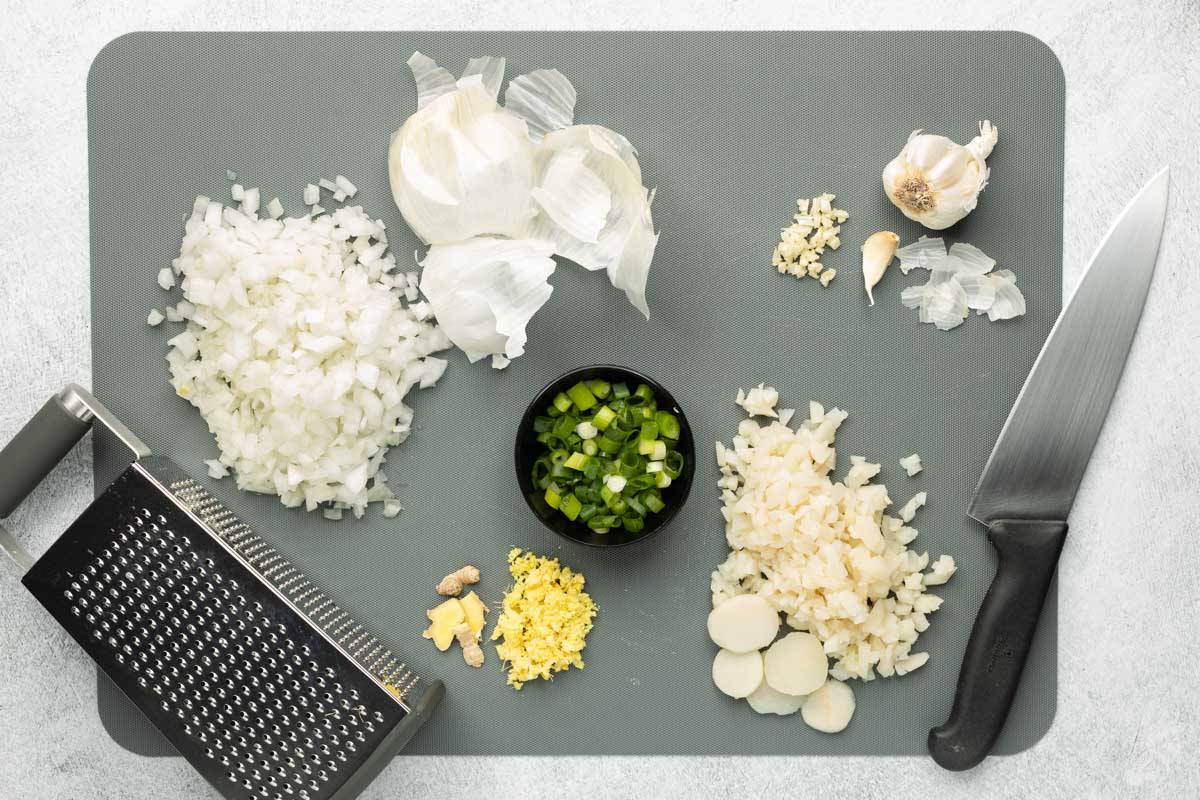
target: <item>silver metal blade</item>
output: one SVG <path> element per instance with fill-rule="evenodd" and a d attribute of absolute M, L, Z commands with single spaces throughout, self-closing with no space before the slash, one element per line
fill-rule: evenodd
<path fill-rule="evenodd" d="M 1145 186 L 1120 215 L 1096 251 L 1076 291 L 1057 320 L 1016 401 L 983 472 L 968 514 L 985 525 L 996 519 L 1014 518 L 1066 520 L 1105 418 L 1135 334 L 1154 269 L 1165 218 L 1169 184 L 1168 169 L 1163 169 Z"/>

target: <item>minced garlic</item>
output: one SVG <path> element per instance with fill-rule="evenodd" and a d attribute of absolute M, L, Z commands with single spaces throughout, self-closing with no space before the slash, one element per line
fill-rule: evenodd
<path fill-rule="evenodd" d="M 788 273 L 798 278 L 811 277 L 818 280 L 826 287 L 836 274 L 836 270 L 825 268 L 820 259 L 826 248 L 837 250 L 840 245 L 840 225 L 848 219 L 848 212 L 831 206 L 835 196 L 827 193 L 811 200 L 800 198 L 797 202 L 797 211 L 790 226 L 782 229 L 780 241 L 773 252 L 772 263 L 780 273 Z"/>
<path fill-rule="evenodd" d="M 518 690 L 528 681 L 539 678 L 549 680 L 554 672 L 566 671 L 571 666 L 581 669 L 585 666 L 581 654 L 598 608 L 584 590 L 585 576 L 560 565 L 557 559 L 544 558 L 515 548 L 508 554 L 509 570 L 516 584 L 504 596 L 501 612 L 491 636 L 493 641 L 503 638 L 496 646 L 497 653 L 507 669 L 509 685 Z"/>

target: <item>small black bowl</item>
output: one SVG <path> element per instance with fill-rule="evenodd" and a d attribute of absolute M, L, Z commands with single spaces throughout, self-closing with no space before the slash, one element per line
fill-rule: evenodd
<path fill-rule="evenodd" d="M 593 547 L 619 547 L 648 539 L 668 524 L 687 500 L 695 469 L 695 445 L 688 421 L 675 399 L 661 384 L 631 369 L 609 365 L 596 365 L 575 370 L 556 379 L 541 390 L 526 410 L 518 428 L 515 446 L 515 465 L 520 491 L 536 517 L 551 530 L 572 541 Z M 654 392 L 660 409 L 670 411 L 678 417 L 680 425 L 678 449 L 685 461 L 681 473 L 662 494 L 665 506 L 660 513 L 647 515 L 644 528 L 635 534 L 618 527 L 605 534 L 597 534 L 584 524 L 572 521 L 556 511 L 545 506 L 532 482 L 533 463 L 544 451 L 544 446 L 537 441 L 533 428 L 534 419 L 542 413 L 556 395 L 578 382 L 600 378 L 613 383 L 624 382 L 635 388 L 638 383 L 646 383 Z"/>

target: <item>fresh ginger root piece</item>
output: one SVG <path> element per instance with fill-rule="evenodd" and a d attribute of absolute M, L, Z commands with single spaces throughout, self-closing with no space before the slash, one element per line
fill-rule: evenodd
<path fill-rule="evenodd" d="M 453 634 L 457 639 L 462 649 L 464 661 L 471 667 L 480 668 L 484 662 L 484 653 L 475 634 L 467 622 L 456 624 L 453 630 Z"/>
<path fill-rule="evenodd" d="M 480 572 L 475 566 L 467 565 L 448 575 L 437 585 L 436 592 L 444 596 L 455 597 L 460 595 L 465 585 L 477 584 L 480 579 Z"/>
<path fill-rule="evenodd" d="M 432 639 L 440 651 L 446 651 L 454 641 L 455 635 L 454 631 L 455 627 L 465 622 L 466 614 L 462 603 L 456 598 L 450 598 L 433 609 L 426 612 L 431 624 L 423 633 L 424 638 Z"/>
<path fill-rule="evenodd" d="M 465 612 L 465 620 L 472 633 L 477 637 L 482 633 L 486 623 L 486 616 L 489 610 L 474 591 L 459 599 Z"/>

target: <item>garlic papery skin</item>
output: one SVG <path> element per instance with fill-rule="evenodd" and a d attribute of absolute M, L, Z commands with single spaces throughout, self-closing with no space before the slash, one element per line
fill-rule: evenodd
<path fill-rule="evenodd" d="M 865 289 L 870 301 L 870 305 L 875 305 L 872 289 L 881 279 L 893 259 L 899 243 L 899 237 L 896 233 L 889 231 L 881 231 L 870 236 L 862 246 L 862 267 Z"/>
<path fill-rule="evenodd" d="M 979 135 L 966 145 L 960 145 L 946 137 L 914 131 L 901 151 L 886 167 L 881 176 L 887 197 L 909 218 L 932 230 L 942 230 L 958 222 L 975 208 L 979 194 L 987 184 L 989 173 L 986 161 L 997 141 L 999 131 L 987 120 L 979 123 Z"/>

